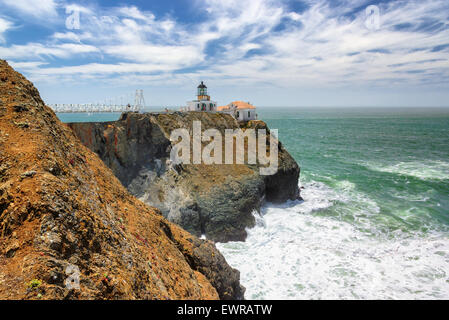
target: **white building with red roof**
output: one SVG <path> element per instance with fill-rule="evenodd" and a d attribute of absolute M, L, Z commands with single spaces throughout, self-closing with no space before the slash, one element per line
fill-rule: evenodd
<path fill-rule="evenodd" d="M 225 106 L 221 106 L 217 108 L 217 111 L 220 112 L 232 115 L 236 120 L 241 121 L 245 121 L 256 120 L 257 118 L 256 107 L 249 103 L 250 102 L 239 101 L 235 101 Z"/>
<path fill-rule="evenodd" d="M 257 119 L 256 107 L 248 102 L 240 101 L 235 101 L 225 106 L 217 107 L 217 103 L 211 100 L 210 95 L 209 97 L 207 87 L 202 80 L 201 83 L 198 87 L 197 96 L 197 100 L 187 102 L 187 107 L 181 109 L 181 111 L 211 112 L 216 112 L 229 114 L 239 121 L 248 121 Z"/>

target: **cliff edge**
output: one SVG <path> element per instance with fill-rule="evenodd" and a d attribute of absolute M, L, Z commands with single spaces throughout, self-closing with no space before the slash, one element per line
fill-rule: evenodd
<path fill-rule="evenodd" d="M 192 164 L 173 167 L 169 165 L 170 152 L 174 146 L 169 137 L 174 129 L 185 128 L 192 134 L 194 121 L 199 121 L 203 132 L 209 129 L 215 129 L 224 135 L 226 129 L 268 129 L 264 121 L 251 121 L 240 125 L 231 115 L 219 113 L 193 112 L 175 112 L 170 114 L 162 113 L 148 113 L 144 114 L 126 113 L 116 122 L 100 123 L 73 123 L 69 125 L 82 142 L 99 156 L 131 193 L 146 203 L 159 208 L 167 219 L 178 224 L 186 230 L 197 236 L 206 235 L 208 239 L 221 242 L 246 240 L 246 228 L 255 226 L 253 211 L 258 211 L 264 201 L 279 203 L 299 198 L 298 181 L 301 169 L 279 141 L 278 172 L 271 176 L 262 176 L 259 171 L 260 165 L 218 165 Z"/>
<path fill-rule="evenodd" d="M 147 206 L 130 194 L 97 155 L 84 146 L 67 126 L 61 123 L 51 109 L 44 105 L 36 88 L 20 74 L 16 72 L 4 61 L 0 59 L 0 299 L 242 299 L 244 290 L 239 283 L 239 272 L 229 267 L 212 242 L 200 240 L 165 219 L 157 209 Z"/>

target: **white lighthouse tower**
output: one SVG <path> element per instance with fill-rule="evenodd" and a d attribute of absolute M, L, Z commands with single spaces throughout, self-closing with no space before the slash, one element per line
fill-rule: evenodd
<path fill-rule="evenodd" d="M 203 81 L 200 82 L 202 83 L 198 86 L 197 95 L 197 100 L 187 102 L 187 110 L 189 111 L 208 112 L 216 112 L 217 110 L 217 102 L 211 100 L 210 96 L 208 94 L 207 86 L 205 85 Z"/>

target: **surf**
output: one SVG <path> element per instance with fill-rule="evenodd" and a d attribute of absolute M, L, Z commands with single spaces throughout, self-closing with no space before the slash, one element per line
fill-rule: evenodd
<path fill-rule="evenodd" d="M 322 213 L 342 203 L 350 203 L 352 198 L 350 193 L 339 193 L 324 184 L 312 181 L 305 186 L 302 194 L 304 201 L 289 202 L 283 205 L 267 204 L 257 218 L 257 226 L 249 230 L 246 242 L 238 243 L 217 244 L 227 261 L 241 272 L 241 282 L 247 288 L 246 299 L 428 299 L 449 299 L 449 282 L 446 270 L 449 270 L 449 237 L 444 233 L 433 231 L 426 234 L 399 231 L 382 233 L 372 221 L 345 221 L 337 215 L 327 215 Z M 370 215 L 376 212 L 376 206 L 374 202 L 370 206 L 366 206 L 366 214 Z M 369 197 L 359 194 L 359 201 L 366 201 Z M 341 185 L 350 185 L 344 181 Z"/>

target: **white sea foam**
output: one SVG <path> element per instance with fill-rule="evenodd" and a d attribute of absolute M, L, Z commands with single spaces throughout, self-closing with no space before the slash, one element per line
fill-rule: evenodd
<path fill-rule="evenodd" d="M 369 163 L 365 164 L 368 168 L 375 171 L 384 172 L 415 177 L 422 180 L 449 180 L 449 163 L 442 161 L 429 161 L 420 161 L 400 162 L 396 164 L 392 165 L 387 165 L 383 166 L 378 164 Z"/>
<path fill-rule="evenodd" d="M 256 227 L 248 231 L 249 235 L 246 242 L 237 242 L 217 245 L 230 264 L 241 272 L 241 282 L 247 288 L 246 299 L 445 299 L 449 299 L 449 234 L 438 233 L 429 235 L 407 234 L 398 231 L 394 234 L 373 236 L 373 232 L 365 232 L 357 225 L 365 223 L 364 219 L 352 223 L 346 222 L 337 217 L 318 215 L 318 212 L 339 204 L 350 204 L 354 201 L 360 201 L 360 208 L 356 208 L 360 217 L 378 212 L 377 204 L 362 194 L 357 194 L 356 186 L 344 181 L 340 186 L 346 186 L 345 191 L 338 193 L 321 183 L 310 182 L 302 192 L 305 202 L 293 202 L 280 206 L 269 205 L 265 207 L 263 217 L 258 217 Z M 371 226 L 366 222 L 366 229 Z"/>

